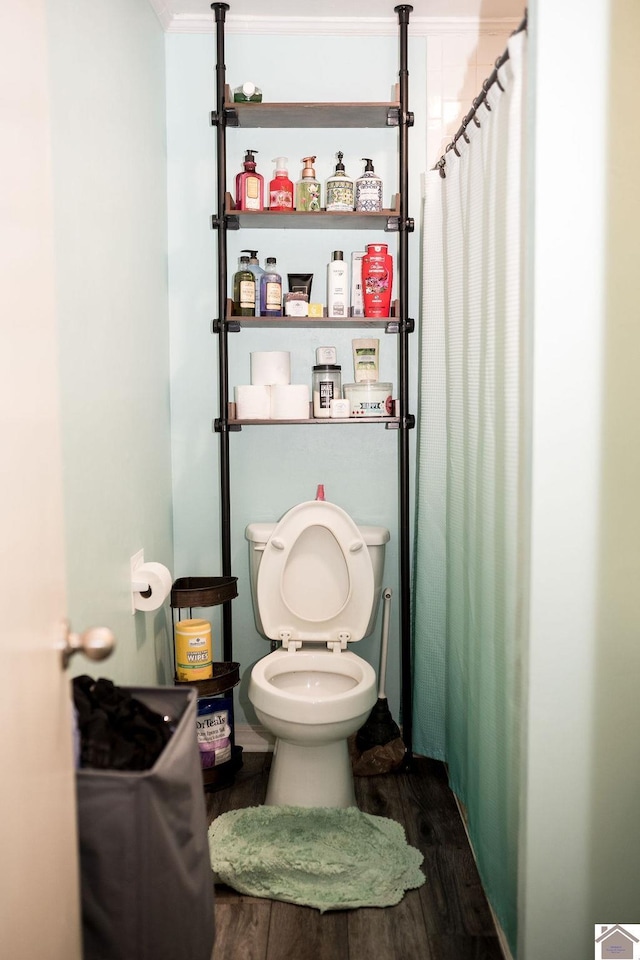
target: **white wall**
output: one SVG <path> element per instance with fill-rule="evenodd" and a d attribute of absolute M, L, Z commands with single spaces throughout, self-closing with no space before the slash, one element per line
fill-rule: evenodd
<path fill-rule="evenodd" d="M 636 52 L 640 36 L 640 12 L 633 0 L 555 3 L 539 0 L 530 8 L 533 61 L 532 106 L 534 117 L 530 190 L 532 216 L 530 261 L 533 326 L 533 413 L 531 606 L 521 868 L 520 959 L 533 960 L 548 956 L 592 956 L 595 923 L 634 921 L 640 886 L 640 834 L 636 826 L 640 775 L 637 744 L 637 683 L 640 672 L 638 589 L 638 376 L 638 197 L 636 163 L 639 136 L 629 120 L 640 74 Z"/>
<path fill-rule="evenodd" d="M 65 0 L 48 0 L 57 302 L 59 329 L 69 615 L 76 631 L 101 623 L 113 629 L 119 645 L 110 661 L 97 665 L 76 657 L 73 670 L 108 676 L 121 683 L 170 682 L 170 622 L 166 608 L 157 614 L 130 613 L 129 558 L 142 547 L 146 558 L 172 566 L 171 487 L 169 421 L 164 35 L 148 0 L 101 0 L 87 5 Z"/>

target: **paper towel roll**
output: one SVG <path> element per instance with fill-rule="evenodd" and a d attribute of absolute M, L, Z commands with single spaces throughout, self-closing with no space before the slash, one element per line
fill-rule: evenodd
<path fill-rule="evenodd" d="M 276 420 L 301 419 L 309 419 L 310 413 L 309 409 L 310 395 L 309 386 L 305 384 L 282 385 L 278 384 L 271 387 L 271 418 Z"/>
<path fill-rule="evenodd" d="M 240 385 L 235 387 L 236 417 L 241 420 L 258 419 L 270 419 L 271 387 L 266 385 Z"/>
<path fill-rule="evenodd" d="M 265 351 L 261 352 L 252 352 L 250 356 L 251 376 L 251 385 L 290 384 L 291 374 L 290 353 L 283 351 Z"/>
<path fill-rule="evenodd" d="M 159 609 L 170 594 L 172 586 L 172 576 L 168 568 L 157 562 L 145 562 L 136 567 L 133 574 L 136 583 L 148 583 L 151 592 L 148 597 L 144 594 L 148 591 L 138 592 L 134 591 L 133 598 L 135 609 L 142 611 L 153 611 Z"/>

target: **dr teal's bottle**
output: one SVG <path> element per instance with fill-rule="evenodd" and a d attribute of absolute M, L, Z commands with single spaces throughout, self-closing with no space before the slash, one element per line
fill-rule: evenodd
<path fill-rule="evenodd" d="M 245 255 L 241 255 L 239 262 L 239 270 L 233 275 L 233 316 L 239 316 L 250 317 L 255 315 L 256 291 L 256 284 L 255 277 L 249 268 L 249 257 Z"/>
<path fill-rule="evenodd" d="M 260 267 L 258 257 L 258 250 L 244 249 L 240 252 L 249 256 L 248 269 L 253 275 L 255 279 L 255 316 L 260 316 L 260 280 L 265 271 Z"/>
<path fill-rule="evenodd" d="M 261 174 L 256 172 L 256 163 L 254 154 L 258 151 L 251 149 L 247 149 L 243 165 L 243 170 L 236 175 L 236 209 L 242 210 L 259 211 L 264 210 L 264 180 Z"/>
<path fill-rule="evenodd" d="M 265 263 L 265 271 L 260 280 L 260 315 L 263 317 L 277 317 L 282 316 L 282 284 L 281 277 L 276 270 L 276 259 L 272 257 L 267 257 Z"/>

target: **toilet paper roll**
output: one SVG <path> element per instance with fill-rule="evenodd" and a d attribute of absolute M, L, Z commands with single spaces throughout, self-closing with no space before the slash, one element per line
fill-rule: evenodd
<path fill-rule="evenodd" d="M 242 420 L 257 419 L 270 419 L 271 387 L 266 385 L 239 385 L 234 388 L 236 407 L 236 418 Z"/>
<path fill-rule="evenodd" d="M 145 562 L 136 567 L 134 571 L 134 578 L 136 583 L 147 583 L 151 591 L 147 597 L 147 591 L 139 592 L 133 591 L 133 601 L 136 610 L 145 611 L 153 611 L 159 609 L 170 594 L 172 586 L 172 576 L 168 568 L 158 562 Z"/>
<path fill-rule="evenodd" d="M 251 385 L 290 384 L 291 376 L 291 370 L 290 353 L 285 351 L 263 351 L 261 352 L 252 352 L 250 356 L 251 378 Z"/>
<path fill-rule="evenodd" d="M 271 418 L 276 420 L 301 419 L 309 419 L 310 413 L 309 409 L 310 395 L 308 384 L 278 385 L 271 386 Z"/>

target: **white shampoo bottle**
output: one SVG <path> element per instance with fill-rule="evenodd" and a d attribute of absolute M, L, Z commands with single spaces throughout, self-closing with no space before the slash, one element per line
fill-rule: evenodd
<path fill-rule="evenodd" d="M 343 251 L 333 251 L 332 258 L 327 267 L 327 317 L 346 318 L 349 314 L 349 277 L 348 264 L 343 258 Z"/>

